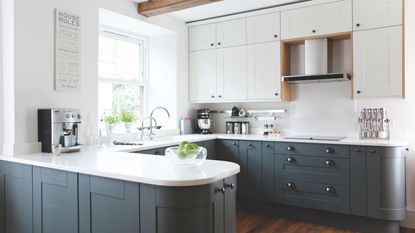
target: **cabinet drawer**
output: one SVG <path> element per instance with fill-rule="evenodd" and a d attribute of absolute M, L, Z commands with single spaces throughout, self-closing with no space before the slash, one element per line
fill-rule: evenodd
<path fill-rule="evenodd" d="M 306 156 L 289 155 L 277 154 L 276 166 L 277 170 L 277 175 L 279 178 L 300 180 L 303 181 L 309 181 L 319 183 L 342 185 L 349 186 L 349 159 L 339 158 L 316 157 Z"/>
<path fill-rule="evenodd" d="M 349 214 L 350 212 L 350 206 L 349 187 L 343 186 L 320 184 L 290 180 L 281 180 L 277 179 L 276 184 L 276 201 L 282 204 L 315 209 L 340 213 Z"/>
<path fill-rule="evenodd" d="M 304 155 L 324 157 L 338 157 L 349 158 L 349 146 L 340 145 L 318 144 L 293 143 L 276 143 L 276 153 L 282 154 L 297 155 Z"/>

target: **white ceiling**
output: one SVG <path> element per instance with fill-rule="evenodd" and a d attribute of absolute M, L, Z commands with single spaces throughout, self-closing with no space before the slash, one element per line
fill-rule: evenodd
<path fill-rule="evenodd" d="M 236 13 L 258 9 L 268 7 L 295 2 L 298 2 L 298 0 L 225 0 L 213 3 L 174 12 L 167 14 L 186 22 L 194 21 Z"/>

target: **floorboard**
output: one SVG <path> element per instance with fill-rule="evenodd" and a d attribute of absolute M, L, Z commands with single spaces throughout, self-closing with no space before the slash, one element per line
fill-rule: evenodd
<path fill-rule="evenodd" d="M 237 215 L 237 233 L 359 233 L 357 232 L 348 230 L 340 229 L 318 225 L 313 224 L 304 222 L 293 221 L 285 219 L 266 216 L 262 214 L 247 211 L 243 210 L 238 210 Z M 408 229 L 402 228 L 400 233 L 415 233 L 415 229 Z"/>

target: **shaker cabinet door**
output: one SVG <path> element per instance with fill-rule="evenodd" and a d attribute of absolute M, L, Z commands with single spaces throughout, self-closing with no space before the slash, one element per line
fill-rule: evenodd
<path fill-rule="evenodd" d="M 402 35 L 402 26 L 387 28 L 355 32 L 353 37 L 354 43 L 354 50 L 353 54 L 354 58 L 354 96 L 358 98 L 363 97 L 403 97 L 403 58 Z"/>
<path fill-rule="evenodd" d="M 242 19 L 238 19 L 221 22 L 216 24 L 217 30 L 217 43 L 216 47 L 219 48 L 224 48 L 234 46 L 246 45 L 246 19 L 244 18 L 240 18 Z"/>
<path fill-rule="evenodd" d="M 241 171 L 238 177 L 239 197 L 259 200 L 262 198 L 262 143 L 258 141 L 239 141 L 239 164 L 241 168 Z"/>
<path fill-rule="evenodd" d="M 248 57 L 247 67 L 248 79 L 247 77 L 248 86 L 247 84 L 248 91 L 247 95 L 249 100 L 281 100 L 281 93 L 280 89 L 281 85 L 280 64 L 280 42 L 270 42 L 266 43 L 248 45 L 247 51 Z"/>
<path fill-rule="evenodd" d="M 190 101 L 205 101 L 207 102 L 216 100 L 217 79 L 216 60 L 216 50 L 205 50 L 203 51 L 190 52 L 189 57 L 189 78 L 190 80 L 189 87 Z"/>
<path fill-rule="evenodd" d="M 33 209 L 34 233 L 54 233 L 58 232 L 63 233 L 78 233 L 78 175 L 75 173 L 58 170 L 37 167 L 33 167 Z"/>
<path fill-rule="evenodd" d="M 246 68 L 247 60 L 247 51 L 246 46 L 240 46 L 238 47 L 233 47 L 221 49 L 217 50 L 217 69 L 218 73 L 217 78 L 217 97 L 219 101 L 224 101 L 245 100 L 247 97 L 247 72 Z"/>
<path fill-rule="evenodd" d="M 273 13 L 261 15 L 249 17 L 247 19 L 247 44 L 260 43 L 276 41 L 280 39 L 280 13 L 278 12 Z"/>
<path fill-rule="evenodd" d="M 189 30 L 189 51 L 194 51 L 210 49 L 215 49 L 216 47 L 216 24 L 209 24 L 205 25 L 190 27 Z"/>
<path fill-rule="evenodd" d="M 81 174 L 79 176 L 79 215 L 80 233 L 110 233 L 119 232 L 140 233 L 139 203 L 139 184 L 131 182 L 106 178 L 90 176 Z"/>
<path fill-rule="evenodd" d="M 388 27 L 393 26 L 402 25 L 403 4 L 403 0 L 353 0 L 353 27 L 354 31 L 371 29 L 384 27 Z"/>
<path fill-rule="evenodd" d="M 339 1 L 295 9 L 292 10 L 282 11 L 281 16 L 281 33 L 282 39 L 290 39 L 338 33 L 352 31 L 352 5 L 351 0 L 339 0 Z"/>
<path fill-rule="evenodd" d="M 32 202 L 33 204 L 32 195 L 32 167 L 33 166 L 2 161 L 0 161 L 0 228 L 0 232 L 5 233 L 16 233 L 33 232 L 32 225 L 33 227 Z"/>

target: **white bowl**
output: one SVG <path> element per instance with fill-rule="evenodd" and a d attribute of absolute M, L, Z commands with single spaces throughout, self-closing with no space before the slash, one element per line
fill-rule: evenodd
<path fill-rule="evenodd" d="M 198 166 L 202 164 L 206 159 L 207 155 L 207 151 L 204 147 L 200 147 L 199 146 L 197 150 L 190 151 L 186 151 L 178 150 L 180 149 L 176 146 L 177 147 L 170 147 L 166 149 L 165 154 L 165 155 L 174 166 L 183 167 L 189 167 Z"/>

